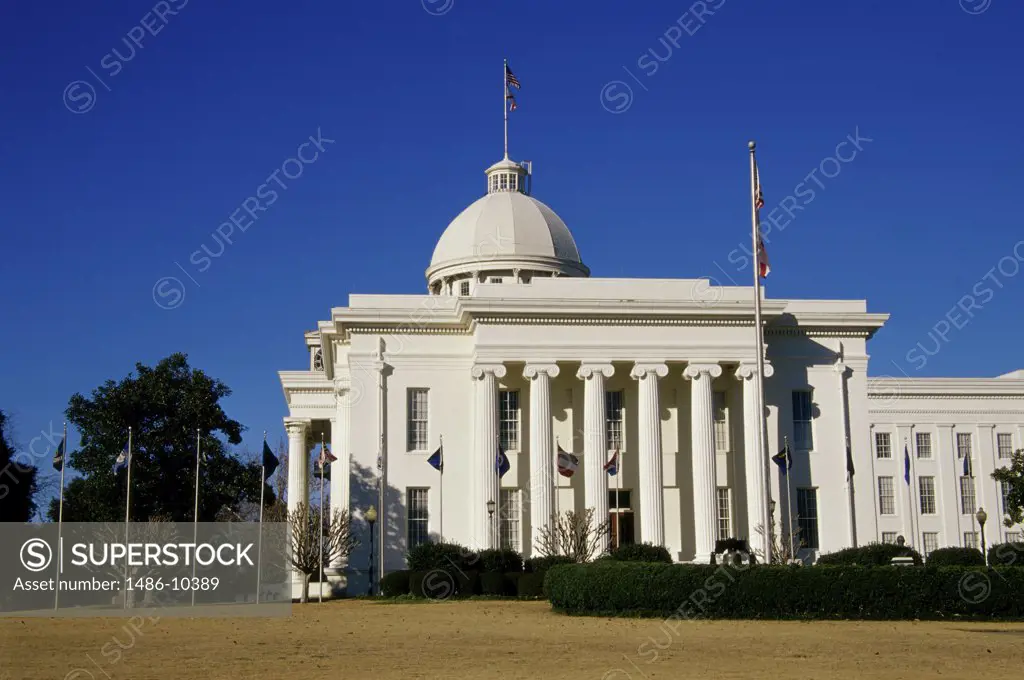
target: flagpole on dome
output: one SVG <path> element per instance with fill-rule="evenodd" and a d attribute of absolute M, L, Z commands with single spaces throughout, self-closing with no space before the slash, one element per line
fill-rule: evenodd
<path fill-rule="evenodd" d="M 199 491 L 200 469 L 201 435 L 200 428 L 196 428 L 196 464 L 194 506 L 194 524 L 193 547 L 197 543 L 198 525 Z M 196 570 L 196 562 L 194 558 L 192 561 L 192 577 L 194 586 Z M 196 587 L 191 587 L 191 605 L 195 606 L 195 599 Z"/>
<path fill-rule="evenodd" d="M 764 412 L 764 344 L 761 308 L 761 285 L 760 278 L 769 272 L 759 227 L 759 210 L 764 201 L 761 195 L 755 154 L 756 142 L 752 140 L 748 144 L 751 168 L 752 228 L 752 244 L 755 260 L 753 268 L 754 288 L 754 326 L 757 375 L 755 388 L 757 420 L 756 443 L 755 449 L 758 454 L 758 465 L 764 469 L 764 487 L 758 490 L 763 496 L 763 502 L 761 522 L 763 529 L 762 535 L 764 563 L 771 564 L 771 542 L 769 538 L 773 523 L 770 507 L 769 476 L 767 472 L 768 457 L 766 446 L 766 426 Z"/>

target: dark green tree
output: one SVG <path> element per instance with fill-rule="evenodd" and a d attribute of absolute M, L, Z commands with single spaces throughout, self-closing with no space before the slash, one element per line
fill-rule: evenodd
<path fill-rule="evenodd" d="M 4 412 L 0 410 L 0 522 L 27 522 L 31 520 L 36 510 L 35 495 L 37 491 L 37 468 L 27 463 L 27 457 L 23 456 L 19 459 L 7 431 L 8 418 Z"/>
<path fill-rule="evenodd" d="M 1004 518 L 1004 522 L 1008 527 L 1024 521 L 1024 449 L 1019 449 L 1012 454 L 1010 468 L 1005 467 L 997 469 L 992 475 L 995 480 L 1008 483 L 1009 491 L 1006 500 L 1006 513 L 1010 519 Z"/>
<path fill-rule="evenodd" d="M 114 462 L 127 443 L 129 426 L 132 430 L 131 497 L 131 521 L 145 521 L 156 518 L 186 522 L 193 520 L 197 431 L 203 458 L 200 475 L 199 521 L 213 521 L 224 507 L 237 510 L 242 503 L 260 501 L 261 470 L 258 463 L 244 463 L 228 453 L 227 446 L 240 444 L 243 426 L 226 415 L 219 401 L 232 393 L 225 384 L 190 366 L 185 354 L 175 353 L 160 361 L 154 368 L 138 363 L 134 372 L 118 382 L 110 380 L 94 390 L 89 398 L 76 393 L 70 401 L 66 417 L 79 431 L 82 446 L 69 454 L 69 466 L 81 474 L 67 483 L 64 495 L 64 521 L 123 521 L 125 514 L 126 471 L 113 472 Z M 48 513 L 53 521 L 58 513 L 57 501 L 52 502 Z M 274 502 L 271 492 L 265 502 Z"/>

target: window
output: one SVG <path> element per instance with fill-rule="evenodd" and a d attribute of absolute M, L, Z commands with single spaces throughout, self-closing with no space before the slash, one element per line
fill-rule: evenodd
<path fill-rule="evenodd" d="M 935 478 L 931 476 L 922 476 L 918 478 L 919 486 L 920 510 L 921 514 L 936 514 Z"/>
<path fill-rule="evenodd" d="M 892 457 L 891 434 L 887 432 L 879 432 L 875 434 L 875 444 L 876 458 L 881 459 L 891 459 Z"/>
<path fill-rule="evenodd" d="M 963 533 L 963 547 L 977 549 L 978 547 L 978 533 L 973 531 L 969 531 Z"/>
<path fill-rule="evenodd" d="M 798 488 L 797 493 L 797 516 L 801 542 L 804 548 L 818 549 L 819 545 L 818 538 L 817 511 L 816 488 Z"/>
<path fill-rule="evenodd" d="M 407 451 L 425 451 L 428 447 L 428 390 L 419 388 L 408 389 L 407 424 Z"/>
<path fill-rule="evenodd" d="M 997 436 L 997 440 L 998 458 L 1010 458 L 1013 452 L 1012 441 L 1012 435 L 1008 433 L 999 433 Z"/>
<path fill-rule="evenodd" d="M 490 277 L 490 282 L 495 284 L 499 284 L 503 283 L 503 278 L 501 277 Z"/>
<path fill-rule="evenodd" d="M 961 510 L 962 514 L 973 514 L 976 512 L 975 493 L 973 482 L 973 478 L 968 476 L 960 476 Z"/>
<path fill-rule="evenodd" d="M 635 540 L 634 516 L 631 510 L 631 491 L 627 489 L 610 489 L 608 493 L 609 503 L 609 527 L 611 546 L 616 547 L 620 545 L 634 544 Z"/>
<path fill-rule="evenodd" d="M 407 493 L 407 549 L 410 550 L 424 543 L 429 540 L 428 525 L 428 488 L 408 488 Z"/>
<path fill-rule="evenodd" d="M 931 433 L 920 432 L 916 434 L 916 442 L 917 458 L 929 459 L 932 458 Z"/>
<path fill-rule="evenodd" d="M 958 458 L 971 457 L 971 437 L 970 433 L 957 433 L 957 452 Z"/>
<path fill-rule="evenodd" d="M 610 512 L 614 513 L 615 509 L 626 510 L 631 508 L 631 493 L 629 489 L 622 489 L 618 490 L 614 488 L 609 488 L 608 495 Z"/>
<path fill-rule="evenodd" d="M 938 548 L 938 532 L 923 532 L 922 536 L 923 542 L 923 549 L 924 557 L 927 557 L 932 552 Z"/>
<path fill-rule="evenodd" d="M 1009 514 L 1009 496 L 1011 489 L 1010 484 L 1005 481 L 1001 481 L 1000 486 L 1003 514 Z"/>
<path fill-rule="evenodd" d="M 714 438 L 716 451 L 723 452 L 729 450 L 728 426 L 727 420 L 726 401 L 726 392 L 722 391 L 715 391 L 713 397 Z"/>
<path fill-rule="evenodd" d="M 470 296 L 470 282 L 467 280 L 460 282 L 460 296 Z"/>
<path fill-rule="evenodd" d="M 793 415 L 794 447 L 800 450 L 811 450 L 813 446 L 812 421 L 812 395 L 810 391 L 803 390 L 792 392 Z"/>
<path fill-rule="evenodd" d="M 520 451 L 519 435 L 520 429 L 519 392 L 511 390 L 507 391 L 502 390 L 500 394 L 499 415 L 500 443 L 504 451 Z"/>
<path fill-rule="evenodd" d="M 730 489 L 726 487 L 718 487 L 717 492 L 718 522 L 718 539 L 724 540 L 732 537 L 731 520 L 731 498 Z"/>
<path fill-rule="evenodd" d="M 895 510 L 894 485 L 894 480 L 892 476 L 879 476 L 878 481 L 879 507 L 881 515 L 895 515 Z"/>
<path fill-rule="evenodd" d="M 606 444 L 609 451 L 622 449 L 623 440 L 623 391 L 606 391 Z"/>
<path fill-rule="evenodd" d="M 882 532 L 881 537 L 881 542 L 884 544 L 895 544 L 897 541 L 897 532 Z"/>
<path fill-rule="evenodd" d="M 518 489 L 501 489 L 500 496 L 501 503 L 499 514 L 499 530 L 500 544 L 502 548 L 514 550 L 518 552 L 521 550 L 520 532 L 521 514 L 520 494 Z"/>
<path fill-rule="evenodd" d="M 1018 543 L 1022 542 L 1022 532 L 1006 532 L 1006 542 L 1011 543 Z"/>

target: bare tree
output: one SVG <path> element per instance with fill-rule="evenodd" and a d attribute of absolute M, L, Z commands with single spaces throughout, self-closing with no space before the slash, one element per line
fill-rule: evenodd
<path fill-rule="evenodd" d="M 787 533 L 777 531 L 773 522 L 768 537 L 768 541 L 771 547 L 771 564 L 791 564 L 799 562 L 798 556 L 799 550 L 803 548 L 803 540 L 800 536 L 800 529 L 796 516 L 791 516 L 790 521 L 791 532 Z M 755 526 L 755 531 L 761 538 L 765 535 L 763 523 Z M 758 559 L 764 562 L 764 551 L 757 548 L 754 552 Z"/>
<path fill-rule="evenodd" d="M 541 556 L 564 555 L 578 563 L 588 562 L 595 556 L 602 538 L 609 534 L 610 526 L 608 520 L 595 526 L 594 508 L 586 508 L 582 513 L 568 509 L 563 515 L 556 518 L 553 527 L 542 527 L 536 549 Z"/>
<path fill-rule="evenodd" d="M 335 509 L 329 517 L 325 516 L 322 527 L 322 554 L 321 550 L 321 530 L 319 509 L 302 503 L 298 505 L 288 518 L 291 534 L 287 557 L 292 567 L 304 575 L 301 602 L 308 602 L 308 587 L 313 574 L 319 574 L 321 565 L 328 565 L 338 558 L 348 556 L 358 543 L 352 531 L 350 515 L 346 510 Z"/>

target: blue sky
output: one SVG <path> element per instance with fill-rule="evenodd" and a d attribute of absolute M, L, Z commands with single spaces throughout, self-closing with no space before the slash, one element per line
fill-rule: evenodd
<path fill-rule="evenodd" d="M 255 451 L 264 428 L 280 439 L 285 408 L 276 371 L 306 367 L 302 334 L 353 293 L 419 293 L 435 242 L 451 218 L 485 191 L 482 170 L 501 156 L 500 68 L 506 56 L 523 85 L 511 130 L 511 155 L 535 162 L 534 194 L 566 219 L 594 276 L 750 278 L 731 263 L 749 231 L 748 139 L 756 138 L 768 211 L 789 195 L 802 203 L 770 238 L 769 297 L 867 298 L 870 310 L 893 315 L 871 344 L 873 374 L 989 376 L 1024 367 L 1021 352 L 1024 249 L 1019 206 L 1023 178 L 1020 124 L 1023 4 L 1009 0 L 941 0 L 794 2 L 616 2 L 390 0 L 386 2 L 129 0 L 56 2 L 7 4 L 0 27 L 2 104 L 0 250 L 4 254 L 0 407 L 13 415 L 19 444 L 60 423 L 68 398 L 177 350 L 232 387 L 227 412 L 248 427 L 245 445 Z M 254 223 L 245 216 L 244 204 L 283 165 L 290 178 Z M 234 213 L 240 226 L 217 258 L 192 261 L 195 251 L 221 249 L 211 234 Z M 286 165 L 310 136 L 327 138 L 314 162 Z M 918 343 L 937 352 L 921 361 L 907 359 Z M 183 290 L 157 289 L 163 276 L 181 279 Z M 976 298 L 969 316 L 955 309 L 965 294 Z"/>

